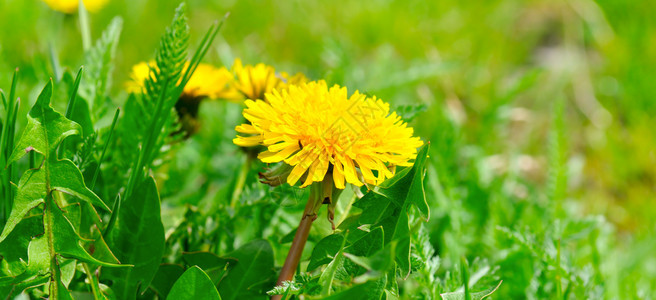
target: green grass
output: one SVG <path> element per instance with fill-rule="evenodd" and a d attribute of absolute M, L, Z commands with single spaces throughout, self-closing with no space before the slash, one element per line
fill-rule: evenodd
<path fill-rule="evenodd" d="M 336 3 L 321 1 L 189 1 L 186 8 L 190 32 L 188 58 L 199 48 L 207 29 L 229 11 L 230 15 L 202 61 L 229 68 L 235 56 L 247 63 L 264 62 L 289 73 L 303 72 L 312 79 L 322 79 L 378 96 L 395 107 L 406 106 L 417 136 L 430 143 L 424 185 L 431 218 L 425 223 L 416 209 L 410 207 L 411 276 L 397 282 L 401 299 L 439 299 L 439 293 L 458 291 L 468 279 L 467 295 L 499 286 L 489 299 L 652 299 L 656 293 L 656 150 L 654 89 L 656 61 L 656 7 L 647 1 L 602 0 L 533 1 L 349 1 Z M 208 251 L 225 260 L 212 265 L 210 257 L 196 258 L 211 280 L 244 271 L 222 270 L 231 257 L 266 248 L 259 240 L 268 240 L 275 268 L 282 266 L 308 192 L 292 187 L 270 188 L 256 182 L 261 163 L 252 163 L 236 208 L 228 205 L 246 156 L 232 142 L 234 127 L 242 122 L 240 103 L 203 101 L 200 112 L 201 130 L 189 139 L 174 143 L 167 139 L 175 124 L 164 120 L 158 134 L 131 135 L 140 126 L 134 105 L 143 99 L 130 98 L 123 88 L 133 64 L 152 59 L 179 3 L 172 1 L 112 1 L 98 13 L 89 14 L 92 40 L 99 39 L 116 15 L 123 19 L 114 58 L 103 56 L 113 40 L 109 33 L 94 54 L 84 54 L 78 15 L 62 15 L 36 0 L 0 2 L 0 41 L 0 86 L 8 97 L 15 67 L 19 68 L 16 94 L 21 100 L 16 123 L 16 144 L 26 126 L 28 112 L 51 76 L 55 82 L 51 104 L 61 114 L 67 111 L 79 65 L 86 65 L 72 119 L 81 125 L 82 134 L 59 147 L 60 157 L 72 159 L 90 186 L 104 147 L 108 145 L 94 192 L 108 205 L 130 185 L 130 196 L 153 192 L 140 174 L 126 184 L 134 167 L 151 165 L 161 201 L 161 220 L 166 237 L 161 262 L 180 265 L 165 267 L 170 278 L 156 277 L 144 297 L 151 298 L 194 262 L 187 252 Z M 313 228 L 304 255 L 303 272 L 318 242 L 333 233 L 322 212 Z M 300 293 L 321 294 L 323 288 L 319 270 L 296 278 Z M 93 291 L 84 283 L 86 271 L 76 271 L 67 285 L 75 297 Z M 154 150 L 165 144 L 166 151 L 143 155 L 148 162 L 135 164 L 141 152 L 135 145 L 151 136 Z M 27 157 L 13 164 L 13 183 L 17 183 L 30 164 Z M 110 250 L 129 251 L 115 234 L 104 232 Z M 353 193 L 348 190 L 340 199 L 334 219 L 341 220 Z M 265 292 L 272 289 L 273 268 L 254 290 Z M 347 291 L 351 281 L 341 278 L 333 283 L 335 293 Z M 122 107 L 113 139 L 108 138 L 115 110 Z M 101 232 L 113 215 L 100 210 Z M 115 290 L 128 291 L 103 277 L 99 281 Z M 32 297 L 44 296 L 47 287 L 30 291 Z M 395 273 L 395 269 L 371 268 L 366 270 Z M 0 254 L 12 252 L 0 242 Z M 7 125 L 4 109 L 0 111 L 3 127 Z M 93 75 L 109 70 L 108 79 Z M 226 300 L 226 286 L 217 290 Z M 200 275 L 188 268 L 189 278 Z M 25 224 L 19 232 L 30 232 Z M 207 285 L 204 277 L 195 281 Z M 98 236 L 91 230 L 86 237 Z"/>

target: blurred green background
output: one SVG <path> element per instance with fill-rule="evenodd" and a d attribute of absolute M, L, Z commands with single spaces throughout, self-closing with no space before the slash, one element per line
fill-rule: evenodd
<path fill-rule="evenodd" d="M 235 56 L 247 63 L 265 62 L 280 71 L 303 72 L 310 78 L 326 80 L 375 95 L 394 105 L 423 105 L 424 109 L 410 122 L 420 137 L 432 144 L 427 196 L 434 216 L 429 224 L 431 240 L 448 268 L 449 258 L 463 255 L 485 257 L 500 265 L 499 277 L 506 280 L 504 295 L 522 295 L 531 281 L 504 277 L 523 276 L 517 265 L 505 265 L 504 246 L 489 246 L 500 225 L 518 229 L 527 227 L 539 235 L 543 228 L 558 227 L 559 219 L 582 220 L 596 216 L 604 221 L 600 231 L 608 234 L 600 253 L 572 250 L 571 262 L 597 255 L 594 265 L 610 297 L 649 295 L 656 287 L 656 129 L 656 5 L 651 1 L 593 0 L 410 1 L 187 1 L 193 49 L 212 22 L 229 11 L 230 15 L 205 62 L 230 67 Z M 0 87 L 8 88 L 14 67 L 21 68 L 20 95 L 28 95 L 30 103 L 52 73 L 51 52 L 61 65 L 75 71 L 84 60 L 77 14 L 64 15 L 35 0 L 2 0 L 0 6 Z M 91 35 L 96 40 L 115 15 L 124 19 L 114 72 L 113 100 L 119 107 L 126 97 L 123 87 L 132 65 L 152 58 L 158 41 L 172 17 L 177 1 L 110 1 L 100 12 L 90 14 Z M 212 115 L 211 103 L 207 105 L 201 133 L 191 141 L 185 153 L 217 157 L 213 127 L 226 131 L 219 143 L 228 144 L 231 127 L 238 123 L 239 116 Z M 550 172 L 562 172 L 561 176 L 550 176 Z"/>

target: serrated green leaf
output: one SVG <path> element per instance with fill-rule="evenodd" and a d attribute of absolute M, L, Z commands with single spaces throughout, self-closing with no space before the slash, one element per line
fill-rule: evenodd
<path fill-rule="evenodd" d="M 412 167 L 400 171 L 392 178 L 384 182 L 379 189 L 368 193 L 359 201 L 353 205 L 363 210 L 358 222 L 362 225 L 382 226 L 385 233 L 384 239 L 385 245 L 394 240 L 398 242 L 396 253 L 397 262 L 402 271 L 403 277 L 408 277 L 410 270 L 410 246 L 408 209 L 410 205 L 415 205 L 424 216 L 428 218 L 429 212 L 424 193 L 423 180 L 426 161 L 429 145 L 425 145 L 420 151 Z"/>
<path fill-rule="evenodd" d="M 59 268 L 60 270 L 54 273 L 55 274 L 54 279 L 56 283 L 50 282 L 50 291 L 49 298 L 55 300 L 73 300 L 69 290 L 63 282 L 61 277 L 62 273 L 61 269 L 58 265 L 54 268 Z"/>
<path fill-rule="evenodd" d="M 219 293 L 207 274 L 201 269 L 195 266 L 187 270 L 175 283 L 171 289 L 167 299 L 178 300 L 194 299 L 221 300 Z"/>
<path fill-rule="evenodd" d="M 497 285 L 481 292 L 471 293 L 471 300 L 481 300 L 486 298 L 492 295 L 500 286 L 503 281 L 500 281 Z M 457 292 L 444 293 L 440 295 L 443 300 L 467 300 L 465 295 L 465 291 L 459 291 Z"/>
<path fill-rule="evenodd" d="M 382 227 L 376 227 L 366 234 L 359 239 L 352 243 L 345 251 L 354 255 L 363 256 L 369 256 L 382 249 L 384 245 L 384 233 Z"/>
<path fill-rule="evenodd" d="M 9 296 L 19 294 L 28 287 L 34 287 L 45 284 L 49 281 L 50 277 L 49 269 L 50 265 L 50 256 L 48 242 L 46 235 L 42 234 L 41 235 L 32 239 L 28 246 L 28 255 L 27 270 L 18 276 L 11 278 L 3 278 L 0 285 L 0 293 L 3 298 L 9 298 Z M 41 226 L 40 233 L 43 233 L 43 227 Z"/>
<path fill-rule="evenodd" d="M 43 232 L 42 218 L 37 215 L 25 218 L 11 233 L 6 239 L 6 243 L 0 243 L 0 255 L 3 259 L 0 263 L 1 268 L 0 271 L 3 276 L 15 277 L 26 271 L 28 258 L 28 247 L 32 237 L 37 235 Z"/>
<path fill-rule="evenodd" d="M 112 267 L 124 267 L 126 266 L 101 261 L 92 256 L 82 245 L 83 238 L 78 234 L 70 220 L 65 216 L 63 211 L 58 207 L 52 199 L 49 204 L 46 200 L 46 210 L 49 212 L 44 220 L 46 224 L 46 235 L 49 235 L 48 230 L 52 230 L 52 232 L 56 234 L 51 242 L 55 252 L 67 258 L 73 258 L 96 265 Z M 47 228 L 53 226 L 49 229 Z"/>
<path fill-rule="evenodd" d="M 85 53 L 85 62 L 86 70 L 84 74 L 84 80 L 80 89 L 80 93 L 84 99 L 87 99 L 96 112 L 100 105 L 99 101 L 104 99 L 107 90 L 111 85 L 111 76 L 114 58 L 120 35 L 122 30 L 123 22 L 122 18 L 117 16 L 113 18 L 111 22 L 103 32 L 100 38 L 95 42 L 94 46 Z"/>
<path fill-rule="evenodd" d="M 394 262 L 395 262 L 394 258 L 396 253 L 397 243 L 395 242 L 389 244 L 372 255 L 370 256 L 359 256 L 348 253 L 344 253 L 344 256 L 351 261 L 367 270 L 365 274 L 356 278 L 356 282 L 364 282 L 384 276 L 389 270 L 393 270 L 395 265 Z"/>
<path fill-rule="evenodd" d="M 428 155 L 430 144 L 426 144 L 419 151 L 412 167 L 404 169 L 392 178 L 381 185 L 378 192 L 387 197 L 402 208 L 409 204 L 414 204 L 419 210 L 424 218 L 428 220 L 430 212 L 426 201 L 423 183 L 426 162 Z"/>
<path fill-rule="evenodd" d="M 224 300 L 247 299 L 265 299 L 267 298 L 264 292 L 272 288 L 275 277 L 273 261 L 273 251 L 269 243 L 264 240 L 256 240 L 246 244 L 227 256 L 237 259 L 235 267 L 229 271 L 227 275 L 219 284 L 219 292 Z"/>
<path fill-rule="evenodd" d="M 125 199 L 129 198 L 137 184 L 142 181 L 145 173 L 149 168 L 165 141 L 173 132 L 175 127 L 170 118 L 173 109 L 183 90 L 185 82 L 179 84 L 186 61 L 187 48 L 189 40 L 189 28 L 185 14 L 186 7 L 184 1 L 177 8 L 171 25 L 167 27 L 166 32 L 160 41 L 159 47 L 156 53 L 156 67 L 152 68 L 144 83 L 144 92 L 140 98 L 134 111 L 126 109 L 125 119 L 140 119 L 144 121 L 126 122 L 127 124 L 143 123 L 147 125 L 134 128 L 125 128 L 123 134 L 128 136 L 135 135 L 135 130 L 142 146 L 138 152 L 138 157 L 134 162 L 125 193 Z M 136 151 L 136 144 L 129 144 L 129 151 Z M 129 153 L 128 157 L 134 155 Z"/>
<path fill-rule="evenodd" d="M 101 207 L 108 211 L 109 209 L 101 199 L 85 186 L 81 172 L 77 168 L 70 160 L 52 160 L 48 162 L 48 167 L 43 167 L 26 171 L 19 182 L 17 192 L 9 219 L 0 237 L 1 243 L 13 229 L 23 218 L 29 211 L 43 202 L 48 192 L 47 189 L 56 190 L 72 195 L 87 202 Z"/>
<path fill-rule="evenodd" d="M 45 177 L 45 172 L 40 169 L 33 169 L 25 172 L 19 182 L 17 192 L 15 197 L 10 215 L 0 237 L 0 243 L 2 243 L 29 211 L 40 204 L 44 202 L 46 192 Z"/>
<path fill-rule="evenodd" d="M 148 177 L 140 184 L 130 198 L 125 201 L 130 205 L 122 205 L 117 218 L 114 229 L 109 233 L 106 241 L 118 259 L 123 263 L 135 265 L 133 268 L 107 269 L 102 274 L 104 278 L 111 279 L 114 283 L 112 287 L 119 299 L 135 299 L 138 292 L 145 291 L 155 275 L 159 267 L 164 249 L 165 236 L 160 213 L 160 201 L 156 183 L 152 177 Z"/>
<path fill-rule="evenodd" d="M 313 270 L 322 265 L 330 263 L 333 259 L 336 253 L 340 250 L 340 246 L 341 246 L 344 239 L 341 234 L 332 234 L 321 239 L 315 246 L 312 251 L 309 264 L 307 268 L 308 272 Z"/>
<path fill-rule="evenodd" d="M 12 154 L 6 163 L 9 164 L 14 162 L 26 154 L 26 149 L 32 149 L 46 156 L 46 160 L 54 152 L 61 141 L 68 136 L 81 133 L 81 127 L 76 123 L 67 119 L 62 115 L 54 110 L 50 105 L 50 100 L 52 93 L 52 80 L 50 80 L 38 97 L 36 102 L 28 114 L 28 123 Z"/>

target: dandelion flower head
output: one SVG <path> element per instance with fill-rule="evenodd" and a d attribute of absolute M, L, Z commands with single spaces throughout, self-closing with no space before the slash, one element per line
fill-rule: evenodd
<path fill-rule="evenodd" d="M 54 10 L 65 13 L 70 14 L 75 12 L 78 8 L 79 0 L 43 0 L 48 6 Z M 109 0 L 84 0 L 83 2 L 86 9 L 91 12 L 96 12 L 100 10 Z"/>
<path fill-rule="evenodd" d="M 293 84 L 297 84 L 309 81 L 302 73 L 298 73 L 292 76 L 285 72 L 276 73 L 275 69 L 271 66 L 261 63 L 254 65 L 243 65 L 238 57 L 234 62 L 232 70 L 234 74 L 235 78 L 233 86 L 237 90 L 247 99 L 255 100 L 260 99 L 265 99 L 264 95 L 271 92 L 275 89 L 284 88 Z"/>
<path fill-rule="evenodd" d="M 224 67 L 218 68 L 208 64 L 201 63 L 197 67 L 194 73 L 184 88 L 182 98 L 201 98 L 224 99 L 233 100 L 240 97 L 238 92 L 230 86 L 233 76 L 231 72 Z M 154 60 L 148 63 L 142 62 L 133 66 L 131 74 L 131 80 L 125 84 L 128 92 L 137 93 L 142 92 L 145 86 L 145 82 L 150 74 L 152 68 L 156 68 Z"/>
<path fill-rule="evenodd" d="M 302 186 L 307 186 L 314 182 L 322 181 L 327 174 L 332 176 L 336 188 L 344 189 L 347 182 L 361 187 L 364 183 L 376 185 L 393 176 L 394 166 L 409 166 L 416 156 L 417 150 L 423 143 L 418 137 L 413 137 L 413 130 L 394 112 L 390 112 L 389 105 L 376 97 L 369 97 L 357 91 L 348 97 L 347 88 L 336 85 L 329 88 L 324 80 L 289 86 L 287 89 L 274 90 L 266 95 L 266 100 L 247 100 L 243 115 L 250 123 L 237 126 L 236 130 L 239 134 L 232 142 L 243 147 L 263 145 L 268 149 L 259 154 L 257 158 L 266 163 L 283 162 L 290 166 L 291 171 L 287 174 L 286 180 L 291 186 L 304 178 Z"/>

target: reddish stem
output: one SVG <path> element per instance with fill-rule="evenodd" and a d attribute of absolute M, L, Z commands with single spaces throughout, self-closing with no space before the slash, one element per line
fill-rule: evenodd
<path fill-rule="evenodd" d="M 276 285 L 279 286 L 285 281 L 291 281 L 299 264 L 303 250 L 308 238 L 312 223 L 317 217 L 315 210 L 316 205 L 321 205 L 321 202 L 316 203 L 313 193 L 311 192 L 301 220 L 284 264 L 282 268 Z M 282 295 L 275 295 L 270 298 L 273 300 L 278 300 L 282 299 Z"/>

